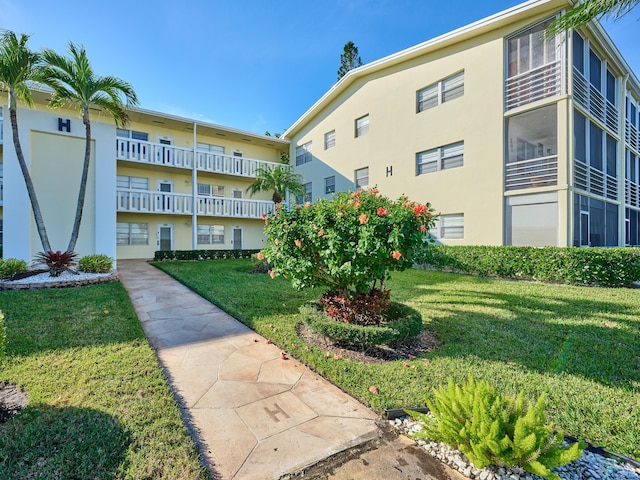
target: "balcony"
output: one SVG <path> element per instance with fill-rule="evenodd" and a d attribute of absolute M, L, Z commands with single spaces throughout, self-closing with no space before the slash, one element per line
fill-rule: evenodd
<path fill-rule="evenodd" d="M 562 67 L 563 61 L 557 60 L 526 72 L 506 79 L 505 92 L 505 105 L 507 111 L 542 99 L 559 95 L 564 94 L 564 84 Z"/>
<path fill-rule="evenodd" d="M 574 160 L 574 185 L 575 187 L 590 193 L 613 200 L 618 200 L 618 179 L 600 170 L 586 164 L 578 160 Z"/>
<path fill-rule="evenodd" d="M 625 136 L 626 144 L 640 154 L 640 133 L 636 127 L 629 122 L 629 120 L 625 120 Z"/>
<path fill-rule="evenodd" d="M 557 185 L 557 176 L 558 172 L 557 159 L 556 155 L 508 163 L 505 167 L 505 191 L 552 186 Z"/>
<path fill-rule="evenodd" d="M 193 215 L 193 198 L 191 194 L 183 194 L 166 192 L 146 191 L 131 189 L 117 189 L 116 194 L 116 212 Z M 196 196 L 196 214 L 200 216 L 258 219 L 274 210 L 274 203 L 270 201 L 206 196 Z"/>
<path fill-rule="evenodd" d="M 193 149 L 157 143 L 117 138 L 116 143 L 116 159 L 146 164 L 188 169 L 194 169 L 194 153 Z M 195 168 L 200 171 L 245 177 L 255 178 L 259 167 L 264 166 L 272 170 L 282 164 L 231 155 L 197 151 L 195 157 Z"/>
<path fill-rule="evenodd" d="M 618 112 L 616 106 L 609 102 L 574 66 L 573 71 L 573 93 L 575 100 L 585 108 L 592 116 L 598 120 L 612 132 L 615 133 L 618 129 Z"/>
<path fill-rule="evenodd" d="M 637 184 L 627 179 L 625 182 L 626 192 L 625 198 L 626 200 L 626 205 L 635 207 L 640 208 L 640 185 Z"/>

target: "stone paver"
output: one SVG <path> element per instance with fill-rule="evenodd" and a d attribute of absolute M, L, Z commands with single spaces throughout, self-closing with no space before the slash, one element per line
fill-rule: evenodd
<path fill-rule="evenodd" d="M 167 275 L 143 261 L 118 261 L 118 274 L 130 297 L 150 343 L 154 346 L 187 423 L 214 478 L 227 479 L 276 479 L 287 473 L 294 472 L 344 450 L 379 437 L 374 413 L 294 359 L 283 360 L 279 349 L 241 323 Z M 248 294 L 247 301 L 257 301 Z"/>

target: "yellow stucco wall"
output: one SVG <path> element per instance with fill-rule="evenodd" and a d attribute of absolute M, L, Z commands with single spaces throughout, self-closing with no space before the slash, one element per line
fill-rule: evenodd
<path fill-rule="evenodd" d="M 38 194 L 38 198 L 52 250 L 66 251 L 74 220 L 84 157 L 85 143 L 84 139 L 39 132 L 31 132 L 31 173 L 33 182 Z M 79 237 L 75 251 L 81 256 L 92 252 L 95 241 L 95 163 L 94 144 L 92 144 L 92 159 L 90 167 Z M 32 219 L 31 226 L 31 249 L 32 255 L 42 249 L 35 223 Z"/>

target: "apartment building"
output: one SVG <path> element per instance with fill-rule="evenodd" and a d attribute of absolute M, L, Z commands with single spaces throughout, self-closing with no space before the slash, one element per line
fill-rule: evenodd
<path fill-rule="evenodd" d="M 287 141 L 185 118 L 139 109 L 132 109 L 126 129 L 117 129 L 109 114 L 92 108 L 92 160 L 82 223 L 76 251 L 81 255 L 103 253 L 117 259 L 152 258 L 156 250 L 189 249 L 260 249 L 264 243 L 262 215 L 274 209 L 270 191 L 248 197 L 245 190 L 254 181 L 258 167 L 273 168 L 280 164 L 280 154 L 290 149 Z M 47 92 L 35 91 L 36 108 L 19 108 L 18 115 L 21 142 L 38 195 L 52 248 L 65 250 L 68 243 L 76 205 L 84 152 L 85 128 L 76 111 L 50 110 L 46 107 Z M 0 227 L 4 256 L 31 260 L 42 248 L 32 216 L 30 204 L 15 154 L 7 104 L 0 109 Z"/>
<path fill-rule="evenodd" d="M 430 202 L 441 215 L 433 234 L 445 244 L 592 246 L 638 245 L 640 232 L 640 83 L 604 29 L 596 21 L 583 29 L 546 37 L 545 28 L 570 4 L 563 0 L 532 0 L 431 40 L 350 71 L 284 133 L 291 142 L 291 157 L 298 173 L 304 175 L 308 197 L 317 198 L 342 190 L 376 186 L 391 198 L 404 194 L 419 202 Z"/>

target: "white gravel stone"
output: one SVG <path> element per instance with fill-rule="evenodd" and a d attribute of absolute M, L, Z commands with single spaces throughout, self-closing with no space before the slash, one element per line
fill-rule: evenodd
<path fill-rule="evenodd" d="M 552 470 L 563 480 L 640 480 L 640 469 L 636 469 L 630 465 L 617 463 L 614 459 L 604 457 L 595 453 L 584 451 L 582 457 L 569 464 Z M 425 442 L 420 439 L 419 444 L 429 453 L 468 477 L 483 480 L 544 480 L 543 478 L 525 471 L 521 468 L 517 467 L 510 469 L 503 466 L 497 467 L 490 467 L 480 470 L 476 469 L 470 461 L 459 451 L 439 442 Z M 420 422 L 411 422 L 408 416 L 396 420 L 392 424 L 397 430 L 410 436 L 412 432 L 416 432 L 421 430 Z"/>
<path fill-rule="evenodd" d="M 70 282 L 111 276 L 113 273 L 93 273 L 79 272 L 78 274 L 74 274 L 68 271 L 64 271 L 59 277 L 53 277 L 47 272 L 38 274 L 18 280 L 12 280 L 11 283 L 42 283 L 57 282 L 70 281 Z"/>

